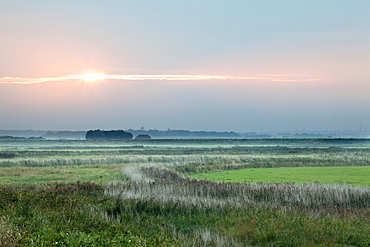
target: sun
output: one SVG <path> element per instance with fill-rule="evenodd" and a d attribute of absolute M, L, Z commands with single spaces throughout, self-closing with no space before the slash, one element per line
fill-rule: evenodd
<path fill-rule="evenodd" d="M 85 73 L 87 74 L 80 75 L 79 74 L 78 79 L 81 79 L 87 81 L 91 81 L 102 80 L 106 79 L 106 75 L 105 74 L 97 73 Z"/>

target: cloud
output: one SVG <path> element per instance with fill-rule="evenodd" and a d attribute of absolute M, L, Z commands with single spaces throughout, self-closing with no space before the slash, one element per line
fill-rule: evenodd
<path fill-rule="evenodd" d="M 48 82 L 58 81 L 62 81 L 70 79 L 69 77 L 48 77 L 44 78 L 42 77 L 38 78 L 26 77 L 2 77 L 4 78 L 0 78 L 0 84 L 34 84 Z"/>
<path fill-rule="evenodd" d="M 192 81 L 215 80 L 256 80 L 276 82 L 300 82 L 317 81 L 321 80 L 320 77 L 308 75 L 286 74 L 267 74 L 251 76 L 245 76 L 201 75 L 177 75 L 173 74 L 165 75 L 108 75 L 104 74 L 86 73 L 88 74 L 76 75 L 71 75 L 56 77 L 41 77 L 37 78 L 31 77 L 6 77 L 0 78 L 0 84 L 35 84 L 55 82 L 72 81 L 86 81 L 109 80 L 139 81 L 150 80 L 184 81 Z"/>

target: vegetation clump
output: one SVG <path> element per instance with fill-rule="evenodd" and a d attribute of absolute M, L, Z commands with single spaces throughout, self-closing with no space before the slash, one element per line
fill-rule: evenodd
<path fill-rule="evenodd" d="M 0 219 L 0 246 L 2 246 L 13 247 L 18 246 L 19 233 L 17 231 L 9 222 L 9 220 L 6 216 L 2 216 Z"/>

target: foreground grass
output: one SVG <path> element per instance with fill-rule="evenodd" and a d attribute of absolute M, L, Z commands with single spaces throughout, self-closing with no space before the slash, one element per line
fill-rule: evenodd
<path fill-rule="evenodd" d="M 346 167 L 290 167 L 245 169 L 222 171 L 215 171 L 203 173 L 191 174 L 190 177 L 215 181 L 240 182 L 269 182 L 273 183 L 280 182 L 314 183 L 333 183 L 348 184 L 364 186 L 370 186 L 370 166 L 348 166 Z"/>
<path fill-rule="evenodd" d="M 130 192 L 137 191 L 143 186 L 148 186 L 155 192 L 158 185 L 162 195 L 166 193 L 162 186 L 170 186 L 174 189 L 181 188 L 178 192 L 191 193 L 193 185 L 201 191 L 211 185 L 216 193 L 220 193 L 216 201 L 229 196 L 220 190 L 224 185 L 217 190 L 217 184 L 206 184 L 179 179 L 171 173 L 168 174 L 152 170 L 152 178 L 157 179 L 155 183 L 133 183 L 115 184 L 109 188 L 89 182 L 81 183 L 10 186 L 0 186 L 0 245 L 5 246 L 369 246 L 370 212 L 365 203 L 351 206 L 326 206 L 314 207 L 301 205 L 277 206 L 260 205 L 253 203 L 248 203 L 241 207 L 235 207 L 227 204 L 217 206 L 196 204 L 182 201 L 180 195 L 176 193 L 166 194 L 170 201 L 161 200 L 154 192 L 152 197 L 138 194 L 135 199 Z M 159 176 L 173 176 L 165 182 Z M 183 190 L 184 181 L 189 186 Z M 115 196 L 113 191 L 122 191 Z"/>
<path fill-rule="evenodd" d="M 120 224 L 107 214 L 114 211 L 115 201 L 110 200 L 103 196 L 103 189 L 99 184 L 86 183 L 59 184 L 36 186 L 1 186 L 0 191 L 0 211 L 3 216 L 0 237 L 0 246 L 9 246 L 122 246 L 126 245 L 135 246 L 142 246 L 146 245 L 155 246 L 162 242 L 166 245 L 175 245 L 177 241 L 174 237 L 168 234 L 158 225 L 152 225 L 149 229 L 148 222 L 125 224 Z"/>

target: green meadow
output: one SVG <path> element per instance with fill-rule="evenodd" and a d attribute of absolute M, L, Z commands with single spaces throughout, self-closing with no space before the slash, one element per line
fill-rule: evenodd
<path fill-rule="evenodd" d="M 222 171 L 216 171 L 204 173 L 191 174 L 190 177 L 215 181 L 239 182 L 254 183 L 260 182 L 269 183 L 308 183 L 343 184 L 365 186 L 370 186 L 370 166 L 347 166 L 345 167 L 289 167 L 267 168 L 256 168 Z"/>

